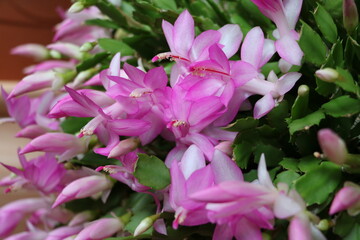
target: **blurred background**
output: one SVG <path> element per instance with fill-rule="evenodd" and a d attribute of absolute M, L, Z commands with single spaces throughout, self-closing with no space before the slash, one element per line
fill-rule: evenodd
<path fill-rule="evenodd" d="M 71 4 L 70 0 L 0 0 L 0 83 L 8 93 L 18 81 L 24 76 L 22 70 L 27 66 L 34 64 L 33 60 L 24 57 L 11 55 L 10 50 L 19 45 L 27 43 L 31 43 L 50 44 L 54 33 L 53 28 L 61 19 L 58 13 L 62 10 L 65 11 Z M 24 139 L 16 139 L 14 136 L 19 129 L 15 123 L 5 123 L 0 125 L 0 162 L 18 166 L 17 149 L 25 145 L 29 141 Z M 31 196 L 32 194 L 28 192 L 15 192 L 8 194 L 3 193 L 4 189 L 0 188 L 0 207 L 13 199 L 21 198 L 25 195 Z M 4 105 L 4 101 L 0 97 L 0 118 L 7 117 L 7 112 Z M 10 173 L 4 167 L 0 166 L 0 179 Z"/>

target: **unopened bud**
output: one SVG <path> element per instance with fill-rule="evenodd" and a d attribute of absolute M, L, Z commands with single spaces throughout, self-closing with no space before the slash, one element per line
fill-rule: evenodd
<path fill-rule="evenodd" d="M 301 96 L 307 96 L 309 93 L 309 87 L 306 85 L 301 85 L 300 87 L 299 85 L 298 91 L 298 95 Z"/>
<path fill-rule="evenodd" d="M 96 45 L 96 43 L 94 42 L 87 42 L 85 43 L 81 46 L 79 50 L 82 52 L 87 52 L 92 50 Z"/>
<path fill-rule="evenodd" d="M 335 69 L 329 68 L 325 68 L 323 69 L 317 70 L 315 73 L 316 77 L 317 77 L 322 80 L 326 82 L 333 82 L 337 80 L 339 76 L 339 74 Z"/>
<path fill-rule="evenodd" d="M 79 72 L 76 76 L 73 81 L 73 87 L 76 87 L 81 85 L 81 84 L 89 79 L 93 76 L 96 71 L 95 69 L 91 68 L 92 69 L 88 69 L 84 71 Z"/>
<path fill-rule="evenodd" d="M 118 157 L 133 151 L 139 146 L 140 142 L 141 141 L 137 138 L 129 138 L 119 142 L 110 152 L 108 156 L 110 158 Z"/>
<path fill-rule="evenodd" d="M 358 23 L 358 13 L 356 4 L 354 0 L 343 0 L 343 23 L 346 30 L 350 33 L 357 27 Z"/>
<path fill-rule="evenodd" d="M 138 236 L 148 230 L 160 216 L 160 214 L 154 214 L 156 215 L 149 216 L 142 220 L 135 230 L 134 235 L 134 236 Z"/>
<path fill-rule="evenodd" d="M 59 52 L 55 50 L 51 50 L 50 49 L 49 54 L 53 59 L 61 59 L 62 58 L 62 54 Z"/>
<path fill-rule="evenodd" d="M 336 134 L 331 130 L 329 129 L 321 129 L 318 133 L 318 140 L 321 148 L 326 157 L 331 161 L 340 165 L 344 164 L 346 160 L 347 154 L 347 149 L 344 141 Z"/>
<path fill-rule="evenodd" d="M 331 226 L 331 222 L 330 221 L 326 219 L 322 219 L 316 226 L 319 230 L 323 231 L 327 231 Z"/>
<path fill-rule="evenodd" d="M 68 9 L 68 13 L 76 13 L 81 11 L 86 7 L 82 4 L 84 3 L 79 2 L 76 2 Z"/>
<path fill-rule="evenodd" d="M 62 73 L 56 73 L 55 78 L 52 84 L 52 89 L 54 90 L 58 90 L 60 89 L 66 84 L 73 80 L 76 74 L 76 73 L 75 69 L 74 71 L 69 71 Z"/>

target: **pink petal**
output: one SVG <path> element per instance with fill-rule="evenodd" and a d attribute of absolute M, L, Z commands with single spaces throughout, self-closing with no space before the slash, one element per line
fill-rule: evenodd
<path fill-rule="evenodd" d="M 284 58 L 287 62 L 291 63 L 291 64 L 300 66 L 303 53 L 298 44 L 290 35 L 285 35 L 275 42 L 275 46 L 276 50 L 280 56 L 280 57 Z"/>
<path fill-rule="evenodd" d="M 292 89 L 292 88 L 299 79 L 300 79 L 301 75 L 301 74 L 296 72 L 292 72 L 284 75 L 275 83 L 275 88 L 279 95 L 283 95 Z"/>
<path fill-rule="evenodd" d="M 243 181 L 243 176 L 241 171 L 234 161 L 233 161 L 224 153 L 218 150 L 215 150 L 213 159 L 211 163 L 211 166 L 213 170 L 215 178 L 215 183 L 218 184 L 221 182 L 230 181 Z"/>
<path fill-rule="evenodd" d="M 192 47 L 190 51 L 190 56 L 191 60 L 195 61 L 205 60 L 206 57 L 208 57 L 208 51 L 209 47 L 218 42 L 219 42 L 221 35 L 218 31 L 213 30 L 210 30 L 203 32 L 198 36 L 195 39 L 193 43 Z"/>
<path fill-rule="evenodd" d="M 120 76 L 120 67 L 121 59 L 121 55 L 120 53 L 116 53 L 114 57 L 112 59 L 110 63 L 110 65 L 108 71 L 108 75 L 115 76 Z"/>
<path fill-rule="evenodd" d="M 150 128 L 150 123 L 146 121 L 137 119 L 118 119 L 114 120 L 109 120 L 108 122 L 108 126 L 110 130 L 115 132 L 117 134 L 123 136 L 138 136 L 146 131 Z"/>
<path fill-rule="evenodd" d="M 175 52 L 174 44 L 173 29 L 174 28 L 173 25 L 168 22 L 164 20 L 162 22 L 162 28 L 168 44 L 170 48 L 171 52 Z M 154 60 L 153 61 L 154 63 Z"/>
<path fill-rule="evenodd" d="M 276 51 L 274 41 L 269 39 L 265 39 L 264 42 L 262 57 L 261 61 L 260 62 L 259 67 L 261 67 L 267 63 L 269 61 Z"/>
<path fill-rule="evenodd" d="M 201 134 L 195 133 L 190 133 L 192 134 L 188 134 L 187 139 L 199 147 L 203 153 L 204 153 L 207 158 L 208 159 L 212 159 L 214 151 L 214 146 L 210 140 L 205 136 Z"/>
<path fill-rule="evenodd" d="M 228 224 L 223 224 L 221 225 L 217 224 L 213 235 L 213 240 L 232 240 L 233 238 L 233 233 L 231 226 Z"/>
<path fill-rule="evenodd" d="M 272 110 L 275 106 L 275 102 L 271 94 L 269 94 L 271 93 L 267 94 L 259 100 L 256 103 L 254 107 L 254 118 L 257 119 L 261 118 L 262 117 Z"/>
<path fill-rule="evenodd" d="M 260 161 L 258 167 L 258 179 L 261 185 L 265 186 L 270 189 L 275 189 L 272 182 L 268 171 L 267 170 L 266 165 L 265 156 L 263 153 L 260 158 Z"/>
<path fill-rule="evenodd" d="M 205 167 L 204 167 L 193 172 L 186 182 L 187 192 L 188 196 L 194 193 L 211 187 L 214 183 L 214 178 L 211 167 L 209 165 Z"/>
<path fill-rule="evenodd" d="M 286 194 L 279 193 L 279 194 L 275 201 L 274 206 L 274 213 L 277 218 L 284 219 L 288 218 L 295 215 L 303 210 L 299 204 L 291 198 L 285 195 Z"/>
<path fill-rule="evenodd" d="M 205 167 L 205 159 L 203 154 L 201 150 L 195 145 L 191 145 L 185 152 L 181 160 L 180 167 L 184 175 L 185 179 L 188 179 L 191 175 L 191 174 L 197 170 L 202 168 Z"/>
<path fill-rule="evenodd" d="M 291 221 L 288 230 L 289 240 L 305 240 L 312 239 L 312 237 L 310 231 L 310 224 L 306 216 L 295 216 Z"/>
<path fill-rule="evenodd" d="M 264 42 L 264 35 L 260 27 L 255 27 L 249 31 L 246 36 L 242 45 L 241 52 L 241 60 L 251 64 L 252 65 L 257 69 L 260 67 L 260 63 L 262 59 Z"/>
<path fill-rule="evenodd" d="M 221 34 L 221 38 L 219 42 L 220 44 L 224 46 L 222 49 L 225 54 L 229 59 L 231 57 L 238 51 L 243 35 L 240 28 L 237 24 L 227 24 L 218 30 Z"/>
<path fill-rule="evenodd" d="M 144 85 L 143 80 L 145 76 L 145 72 L 129 64 L 125 63 L 123 67 L 124 70 L 131 81 L 133 81 L 142 86 Z"/>
<path fill-rule="evenodd" d="M 188 56 L 188 53 L 193 43 L 195 34 L 194 27 L 194 21 L 192 17 L 189 12 L 185 9 L 179 16 L 175 22 L 174 25 L 173 35 L 174 43 L 175 50 L 182 56 Z"/>
<path fill-rule="evenodd" d="M 148 72 L 145 76 L 144 81 L 144 85 L 149 88 L 152 89 L 165 88 L 168 82 L 168 79 L 163 67 L 158 67 L 150 70 Z"/>
<path fill-rule="evenodd" d="M 185 180 L 184 176 L 179 167 L 177 161 L 173 161 L 170 169 L 171 183 L 169 193 L 169 199 L 171 206 L 175 209 L 179 206 L 181 205 L 182 201 L 186 198 L 187 194 L 186 189 Z"/>
<path fill-rule="evenodd" d="M 294 29 L 297 22 L 302 8 L 302 4 L 303 0 L 284 0 L 283 3 L 284 7 L 284 11 L 290 28 L 293 29 Z"/>
<path fill-rule="evenodd" d="M 234 80 L 236 88 L 237 87 L 239 87 L 243 85 L 252 79 L 257 77 L 258 75 L 258 70 L 251 64 L 244 61 L 238 61 L 231 65 L 231 76 Z"/>
<path fill-rule="evenodd" d="M 221 65 L 221 66 L 227 74 L 230 70 L 230 66 L 226 56 L 222 50 L 221 50 L 217 44 L 215 44 L 209 48 L 209 55 L 210 59 L 216 62 Z"/>
<path fill-rule="evenodd" d="M 238 239 L 245 240 L 263 240 L 260 228 L 253 223 L 249 221 L 245 218 L 242 218 L 241 220 L 237 222 L 236 227 L 235 237 Z"/>
<path fill-rule="evenodd" d="M 190 114 L 188 120 L 190 124 L 190 125 L 195 126 L 196 124 L 196 128 L 200 130 L 218 117 L 220 113 L 220 110 L 222 110 L 224 106 L 218 97 L 204 97 L 191 105 Z"/>

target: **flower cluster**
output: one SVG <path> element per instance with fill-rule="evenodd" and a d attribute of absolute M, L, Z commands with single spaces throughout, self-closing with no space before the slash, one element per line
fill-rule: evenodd
<path fill-rule="evenodd" d="M 103 55 L 99 39 L 111 38 L 113 33 L 105 28 L 83 24 L 85 20 L 96 19 L 104 25 L 110 22 L 95 6 L 88 7 L 85 0 L 76 2 L 70 10 L 80 13 L 63 13 L 64 21 L 57 26 L 53 43 L 47 46 L 27 45 L 16 47 L 12 53 L 32 56 L 43 61 L 25 70 L 27 75 L 9 94 L 2 90 L 11 118 L 22 127 L 17 137 L 29 138 L 30 142 L 18 152 L 22 169 L 3 164 L 14 175 L 1 179 L 0 184 L 9 192 L 23 188 L 36 189 L 42 196 L 38 198 L 18 200 L 0 208 L 0 237 L 9 237 L 17 224 L 27 215 L 28 231 L 11 236 L 7 239 L 103 239 L 113 236 L 141 235 L 153 227 L 158 234 L 170 235 L 166 213 L 172 213 L 172 232 L 182 226 L 198 226 L 210 223 L 215 225 L 212 239 L 262 239 L 262 232 L 275 229 L 275 220 L 289 220 L 288 235 L 290 239 L 324 239 L 315 214 L 307 210 L 307 205 L 295 189 L 281 181 L 274 185 L 266 166 L 264 154 L 260 154 L 255 181 L 245 181 L 243 172 L 233 160 L 233 145 L 238 134 L 227 129 L 240 113 L 252 110 L 253 122 L 259 121 L 283 101 L 285 94 L 292 89 L 302 76 L 296 69 L 302 65 L 303 52 L 298 43 L 299 33 L 294 30 L 301 10 L 302 0 L 285 1 L 279 0 L 251 0 L 261 12 L 277 26 L 268 38 L 261 27 L 257 26 L 248 30 L 245 36 L 238 24 L 227 24 L 216 30 L 207 30 L 197 34 L 194 19 L 187 10 L 182 11 L 173 24 L 163 19 L 162 28 L 170 51 L 159 53 L 144 67 L 141 58 L 134 67 L 135 57 L 123 56 L 121 52 Z M 359 187 L 349 182 L 336 196 L 330 214 L 347 209 L 356 215 L 359 203 Z M 319 142 L 329 159 L 341 164 L 348 154 L 344 143 L 325 130 L 319 133 Z M 132 215 L 139 211 L 138 201 L 147 201 L 144 195 L 153 197 L 157 211 L 143 216 L 143 220 L 133 220 Z M 142 195 L 127 196 L 112 207 L 110 199 L 118 192 L 119 182 Z M 85 70 L 79 71 L 79 66 L 100 56 L 109 58 L 100 64 L 94 64 Z M 74 210 L 70 205 L 84 199 L 100 207 L 96 210 L 89 206 Z M 161 140 L 167 142 L 163 161 L 145 154 L 158 154 Z M 118 9 L 113 4 L 100 1 L 97 6 L 101 10 L 111 9 L 110 16 Z M 140 167 L 151 168 L 153 162 L 158 169 L 159 176 L 143 173 Z M 262 68 L 274 60 L 279 71 L 271 69 L 265 76 Z M 76 118 L 74 130 L 67 130 L 64 123 Z M 39 157 L 27 160 L 24 155 L 33 152 L 43 152 Z M 90 153 L 105 161 L 86 162 Z M 171 68 L 155 67 L 160 62 L 171 61 Z M 30 98 L 28 94 L 42 89 L 40 97 Z M 157 182 L 168 179 L 164 186 Z M 340 150 L 329 145 L 337 143 Z M 136 221 L 136 229 L 129 228 Z M 147 212 L 154 207 L 149 203 Z"/>

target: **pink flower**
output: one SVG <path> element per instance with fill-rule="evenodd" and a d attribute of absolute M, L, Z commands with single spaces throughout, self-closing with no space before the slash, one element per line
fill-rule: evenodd
<path fill-rule="evenodd" d="M 80 178 L 72 182 L 64 188 L 60 194 L 57 198 L 52 207 L 54 208 L 59 205 L 70 201 L 75 199 L 79 199 L 89 197 L 99 193 L 110 189 L 113 184 L 106 176 L 102 175 L 95 175 L 91 176 Z"/>
<path fill-rule="evenodd" d="M 178 80 L 180 74 L 188 75 L 188 64 L 208 59 L 209 54 L 208 51 L 209 47 L 217 43 L 224 47 L 222 48 L 227 58 L 229 58 L 235 54 L 239 47 L 242 37 L 242 33 L 238 25 L 233 24 L 229 24 L 216 31 L 212 30 L 205 31 L 195 38 L 194 23 L 193 19 L 186 9 L 184 12 L 180 14 L 178 18 L 173 25 L 166 21 L 163 20 L 162 27 L 171 52 L 161 53 L 154 57 L 151 61 L 155 61 L 167 58 L 178 61 L 177 62 L 172 69 L 171 84 L 173 87 Z"/>
<path fill-rule="evenodd" d="M 293 0 L 289 1 L 277 0 L 252 0 L 253 3 L 256 4 L 261 12 L 275 23 L 277 27 L 277 31 L 274 35 L 279 39 L 275 43 L 276 50 L 283 59 L 290 63 L 294 65 L 300 65 L 303 53 L 296 41 L 299 39 L 298 33 L 295 32 L 294 29 L 300 13 L 302 4 L 302 0 Z"/>
<path fill-rule="evenodd" d="M 217 142 L 213 139 L 201 133 L 201 131 L 219 117 L 224 112 L 224 107 L 219 97 L 211 96 L 204 97 L 195 101 L 184 100 L 184 96 L 186 92 L 176 86 L 171 93 L 170 100 L 170 106 L 165 113 L 165 117 L 168 123 L 167 127 L 174 135 L 177 142 L 188 145 L 194 144 L 198 146 L 209 159 L 212 159 L 212 155 L 214 150 L 214 146 Z"/>
<path fill-rule="evenodd" d="M 15 189 L 23 185 L 28 184 L 32 187 L 34 187 L 45 194 L 47 194 L 61 190 L 64 187 L 61 183 L 62 179 L 65 174 L 65 169 L 62 164 L 59 164 L 55 158 L 55 157 L 50 154 L 45 154 L 45 155 L 35 158 L 29 161 L 27 161 L 23 155 L 19 155 L 20 162 L 22 167 L 22 170 L 16 168 L 5 164 L 1 164 L 20 178 L 16 182 L 12 183 L 8 189 L 10 191 L 15 188 Z"/>
<path fill-rule="evenodd" d="M 66 13 L 62 22 L 56 26 L 56 33 L 53 40 L 55 41 L 70 42 L 78 45 L 79 46 L 86 42 L 90 42 L 95 41 L 99 38 L 110 37 L 110 32 L 107 30 L 101 27 L 84 25 L 85 20 L 99 18 L 103 18 L 99 10 L 95 7 L 90 7 L 85 9 L 78 13 Z"/>
<path fill-rule="evenodd" d="M 48 208 L 49 204 L 45 199 L 39 198 L 28 198 L 14 201 L 8 204 L 1 207 L 0 210 L 0 237 L 5 237 L 9 235 L 16 227 L 26 214 L 31 213 L 39 209 L 44 208 Z"/>
<path fill-rule="evenodd" d="M 114 218 L 102 218 L 92 222 L 88 225 L 78 234 L 74 240 L 101 240 L 110 237 L 116 233 L 122 230 L 124 226 L 122 222 L 118 219 Z"/>
<path fill-rule="evenodd" d="M 121 162 L 121 166 L 115 165 L 110 165 L 102 166 L 97 168 L 96 171 L 101 171 L 108 172 L 111 177 L 127 185 L 133 190 L 137 192 L 143 192 L 150 189 L 147 187 L 139 183 L 137 179 L 135 178 L 133 174 L 135 170 L 136 165 L 138 158 L 137 153 L 140 151 L 136 150 L 134 151 L 126 154 L 118 158 Z"/>
<path fill-rule="evenodd" d="M 213 175 L 210 166 L 205 167 L 205 158 L 199 148 L 194 145 L 191 145 L 182 157 L 181 162 L 173 161 L 170 168 L 171 184 L 169 191 L 169 202 L 171 206 L 175 211 L 175 219 L 173 222 L 173 228 L 177 229 L 179 224 L 189 226 L 204 224 L 208 222 L 205 209 L 205 204 L 197 202 L 189 198 L 190 195 L 194 193 L 210 187 L 213 183 Z"/>
<path fill-rule="evenodd" d="M 285 74 L 278 79 L 276 75 L 272 72 L 270 72 L 269 76 L 267 81 L 259 78 L 255 78 L 246 83 L 241 89 L 249 94 L 249 95 L 254 94 L 259 94 L 264 96 L 257 101 L 254 107 L 254 118 L 258 119 L 264 116 L 274 108 L 278 102 L 282 101 L 283 97 L 285 93 L 291 90 L 291 89 L 300 78 L 301 74 L 296 72 L 292 72 Z"/>
<path fill-rule="evenodd" d="M 302 211 L 302 206 L 291 196 L 287 194 L 287 190 L 284 186 L 280 185 L 281 189 L 276 189 L 272 183 L 269 174 L 266 169 L 264 156 L 261 157 L 258 170 L 258 180 L 252 183 L 245 182 L 243 181 L 241 172 L 234 162 L 232 162 L 223 152 L 217 151 L 211 164 L 214 172 L 216 185 L 195 193 L 190 196 L 191 199 L 206 203 L 207 215 L 210 221 L 217 224 L 214 234 L 213 239 L 230 239 L 234 236 L 239 239 L 262 239 L 260 228 L 273 229 L 273 220 L 275 216 L 279 218 L 284 219 L 295 215 Z"/>
<path fill-rule="evenodd" d="M 2 88 L 1 87 L 2 92 L 2 96 L 5 101 L 5 102 L 9 115 L 23 128 L 27 126 L 35 123 L 36 108 L 31 107 L 33 102 L 30 98 L 26 96 L 22 96 L 17 98 L 10 98 L 7 92 Z"/>

